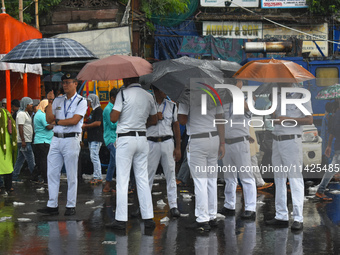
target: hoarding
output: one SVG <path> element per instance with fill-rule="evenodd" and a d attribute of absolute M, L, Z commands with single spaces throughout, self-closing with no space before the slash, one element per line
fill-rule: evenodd
<path fill-rule="evenodd" d="M 261 8 L 307 8 L 306 0 L 262 0 L 261 3 Z"/>
<path fill-rule="evenodd" d="M 262 38 L 262 22 L 223 22 L 207 21 L 203 23 L 203 35 L 211 35 L 215 37 L 233 38 L 240 39 L 251 39 Z"/>
<path fill-rule="evenodd" d="M 303 40 L 302 53 L 306 52 L 310 52 L 310 57 L 315 57 L 322 56 L 318 49 L 313 41 L 314 39 L 325 56 L 328 56 L 328 43 L 326 40 L 328 40 L 328 23 L 318 25 L 298 26 L 294 26 L 286 25 L 292 28 L 318 37 L 324 39 L 324 40 L 319 40 L 310 36 L 285 28 L 267 24 L 263 24 L 263 39 L 267 39 L 274 38 L 280 40 L 286 40 L 292 37 Z"/>
<path fill-rule="evenodd" d="M 259 7 L 259 0 L 231 0 L 232 4 L 231 3 L 230 7 L 236 7 L 240 6 L 245 7 Z M 200 5 L 204 7 L 226 7 L 226 3 L 224 3 L 228 1 L 224 0 L 200 0 Z"/>

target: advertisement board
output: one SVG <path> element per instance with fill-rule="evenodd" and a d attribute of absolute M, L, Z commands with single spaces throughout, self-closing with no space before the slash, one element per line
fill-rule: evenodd
<path fill-rule="evenodd" d="M 230 6 L 228 7 L 236 7 L 240 6 L 245 7 L 259 7 L 259 0 L 231 0 L 232 2 Z M 228 1 L 222 0 L 200 0 L 200 5 L 204 7 L 226 7 L 226 2 Z"/>
<path fill-rule="evenodd" d="M 220 21 L 222 22 L 205 21 L 203 24 L 203 35 L 211 35 L 215 37 L 233 38 L 238 39 L 236 38 L 245 39 L 251 39 L 262 38 L 262 22 L 226 22 Z"/>
<path fill-rule="evenodd" d="M 310 52 L 309 57 L 315 57 L 322 56 L 313 41 L 314 39 L 325 56 L 328 56 L 328 42 L 316 39 L 311 36 L 305 35 L 295 31 L 289 29 L 266 24 L 263 24 L 263 39 L 275 38 L 279 40 L 286 40 L 292 37 L 303 40 L 302 53 L 306 52 Z M 295 26 L 287 25 L 287 26 L 326 40 L 328 40 L 328 23 L 323 23 L 325 24 L 302 26 Z"/>
<path fill-rule="evenodd" d="M 261 0 L 261 8 L 307 8 L 306 0 Z"/>

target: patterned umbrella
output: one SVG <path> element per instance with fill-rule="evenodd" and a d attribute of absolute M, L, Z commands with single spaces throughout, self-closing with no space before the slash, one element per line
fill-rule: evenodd
<path fill-rule="evenodd" d="M 66 38 L 44 38 L 40 39 L 34 39 L 25 41 L 21 43 L 11 50 L 2 60 L 3 62 L 22 63 L 26 63 L 30 64 L 41 63 L 64 62 L 69 61 L 78 61 L 96 59 L 93 53 L 86 48 L 81 44 L 74 40 Z"/>
<path fill-rule="evenodd" d="M 336 85 L 329 86 L 319 91 L 316 97 L 316 99 L 326 100 L 329 99 L 333 99 L 340 98 L 340 84 L 334 84 Z"/>

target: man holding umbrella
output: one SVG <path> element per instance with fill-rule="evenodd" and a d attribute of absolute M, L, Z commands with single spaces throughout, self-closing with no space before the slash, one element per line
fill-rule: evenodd
<path fill-rule="evenodd" d="M 115 220 L 105 226 L 112 228 L 125 230 L 128 217 L 128 187 L 131 165 L 133 167 L 137 185 L 137 189 L 141 213 L 145 228 L 153 229 L 155 226 L 153 219 L 153 207 L 151 193 L 148 181 L 148 174 L 147 163 L 149 148 L 146 137 L 146 126 L 157 124 L 157 113 L 152 95 L 142 88 L 137 77 L 123 79 L 126 89 L 120 91 L 117 96 L 115 104 L 111 113 L 111 122 L 118 122 L 117 127 L 116 173 L 116 178 L 117 182 L 116 186 L 117 192 L 116 209 Z"/>
<path fill-rule="evenodd" d="M 303 156 L 302 153 L 302 141 L 301 137 L 303 130 L 302 125 L 311 125 L 313 121 L 312 112 L 311 101 L 301 104 L 311 115 L 306 115 L 298 108 L 293 104 L 287 104 L 286 109 L 286 114 L 282 113 L 285 111 L 281 107 L 281 102 L 283 98 L 292 99 L 301 99 L 304 95 L 296 92 L 287 94 L 284 98 L 282 91 L 278 98 L 277 108 L 275 112 L 274 122 L 275 126 L 273 131 L 272 160 L 273 167 L 280 170 L 274 172 L 274 179 L 276 188 L 275 203 L 276 214 L 274 219 L 266 221 L 266 224 L 278 227 L 288 227 L 289 221 L 289 217 L 287 205 L 287 187 L 286 183 L 288 177 L 290 185 L 293 207 L 293 215 L 294 221 L 291 227 L 292 230 L 303 230 L 303 214 L 304 192 L 304 183 L 302 173 Z M 287 87 L 293 87 L 293 83 L 280 83 L 280 89 Z"/>
<path fill-rule="evenodd" d="M 47 173 L 48 179 L 49 199 L 46 208 L 38 209 L 38 212 L 48 215 L 59 215 L 58 204 L 58 197 L 60 182 L 60 172 L 64 163 L 66 169 L 68 186 L 66 209 L 64 216 L 70 216 L 75 214 L 77 191 L 77 180 L 78 160 L 80 149 L 80 135 L 82 131 L 83 119 L 87 109 L 87 103 L 85 99 L 76 93 L 77 83 L 76 74 L 70 73 L 65 73 L 62 78 L 62 83 L 65 95 L 57 97 L 52 104 L 51 100 L 54 96 L 52 90 L 47 96 L 49 103 L 46 109 L 46 119 L 49 124 L 56 122 L 53 129 L 54 135 L 50 147 L 48 158 Z"/>

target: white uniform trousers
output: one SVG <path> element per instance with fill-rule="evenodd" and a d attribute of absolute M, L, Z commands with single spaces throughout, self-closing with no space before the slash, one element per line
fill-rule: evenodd
<path fill-rule="evenodd" d="M 245 140 L 246 141 L 239 142 L 232 144 L 226 144 L 226 148 L 225 155 L 223 159 L 223 163 L 227 170 L 224 175 L 226 184 L 225 189 L 225 198 L 224 207 L 230 209 L 235 210 L 236 204 L 236 190 L 238 181 L 237 178 L 239 177 L 242 185 L 242 189 L 244 194 L 245 210 L 248 211 L 256 211 L 256 202 L 257 190 L 255 180 L 252 172 L 252 168 L 250 152 L 249 141 Z"/>
<path fill-rule="evenodd" d="M 274 140 L 273 145 L 272 164 L 273 164 L 275 187 L 276 187 L 275 202 L 276 214 L 275 218 L 278 220 L 283 220 L 287 221 L 289 219 L 289 215 L 287 205 L 287 176 L 290 184 L 293 208 L 293 215 L 294 221 L 303 222 L 304 185 L 302 173 L 300 167 L 302 167 L 303 162 L 302 145 L 301 137 L 289 140 L 279 141 Z"/>
<path fill-rule="evenodd" d="M 150 188 L 148 184 L 148 180 L 147 159 L 149 150 L 147 141 L 145 136 L 135 136 L 125 136 L 117 138 L 116 163 L 116 188 L 117 192 L 116 195 L 116 212 L 115 219 L 119 221 L 128 221 L 128 187 L 131 168 L 132 164 L 134 172 L 137 188 L 138 196 L 142 218 L 143 219 L 149 219 L 154 217 L 152 200 Z"/>
<path fill-rule="evenodd" d="M 78 161 L 80 149 L 80 142 L 78 137 L 61 138 L 53 137 L 50 147 L 47 160 L 47 174 L 48 180 L 49 198 L 47 206 L 53 208 L 58 207 L 58 199 L 60 182 L 60 178 L 61 170 L 64 163 L 66 171 L 68 187 L 67 196 L 67 202 L 66 207 L 71 208 L 76 206 L 77 192 L 77 183 Z"/>
<path fill-rule="evenodd" d="M 219 136 L 210 137 L 208 138 L 195 138 L 189 140 L 187 150 L 188 148 L 187 157 L 190 171 L 194 181 L 195 193 L 195 214 L 197 222 L 206 222 L 215 219 L 217 214 L 217 172 L 208 172 L 208 166 L 217 169 L 218 152 L 219 144 Z"/>
<path fill-rule="evenodd" d="M 155 175 L 160 161 L 161 163 L 166 180 L 167 186 L 167 195 L 170 209 L 177 208 L 177 188 L 175 172 L 175 161 L 173 157 L 174 143 L 172 139 L 170 139 L 162 142 L 158 142 L 148 141 L 149 147 L 148 163 L 148 167 L 149 183 L 150 189 L 151 191 Z"/>

